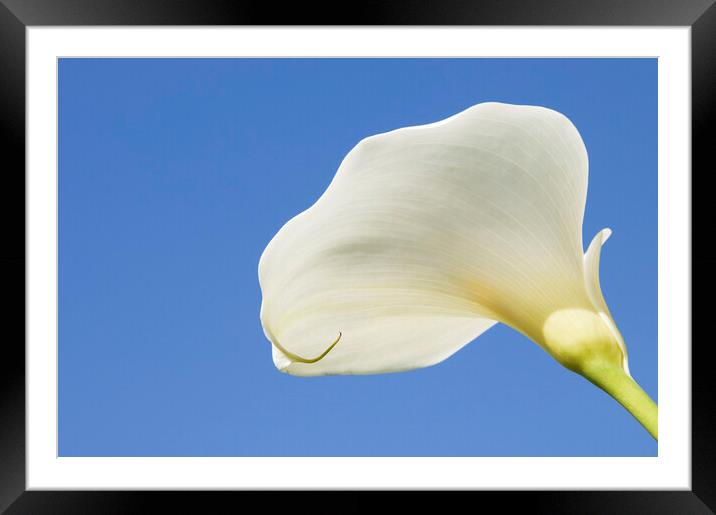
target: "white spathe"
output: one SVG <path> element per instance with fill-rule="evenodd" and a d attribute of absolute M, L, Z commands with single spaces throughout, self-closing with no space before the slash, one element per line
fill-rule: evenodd
<path fill-rule="evenodd" d="M 266 335 L 272 343 L 274 364 L 281 370 L 294 375 L 359 374 L 390 372 L 430 366 L 447 358 L 497 322 L 507 324 L 534 340 L 564 365 L 577 370 L 583 358 L 598 354 L 627 368 L 626 349 L 603 298 L 599 283 L 599 253 L 610 231 L 601 231 L 584 254 L 582 242 L 582 222 L 587 191 L 588 155 L 578 131 L 566 116 L 544 107 L 483 103 L 436 123 L 399 129 L 364 139 L 346 155 L 329 187 L 315 204 L 286 223 L 265 248 L 258 267 L 263 299 L 260 318 Z M 300 361 L 320 355 L 340 336 L 340 342 L 322 359 L 311 364 Z"/>

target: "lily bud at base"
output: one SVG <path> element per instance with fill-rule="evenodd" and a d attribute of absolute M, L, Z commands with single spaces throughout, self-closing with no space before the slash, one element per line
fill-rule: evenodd
<path fill-rule="evenodd" d="M 583 375 L 586 368 L 593 362 L 608 363 L 621 368 L 628 374 L 625 356 L 619 343 L 615 328 L 599 313 L 581 308 L 559 310 L 551 314 L 544 323 L 543 330 L 543 347 L 559 362 L 568 369 Z"/>

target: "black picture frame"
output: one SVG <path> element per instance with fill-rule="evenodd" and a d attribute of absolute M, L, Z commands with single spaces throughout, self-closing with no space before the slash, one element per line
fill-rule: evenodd
<path fill-rule="evenodd" d="M 25 482 L 25 126 L 25 31 L 28 26 L 101 25 L 432 25 L 691 26 L 692 118 L 692 234 L 699 234 L 698 226 L 710 227 L 709 204 L 698 197 L 710 194 L 705 179 L 714 173 L 707 153 L 715 142 L 710 129 L 716 121 L 716 0 L 637 0 L 570 0 L 406 1 L 366 1 L 358 3 L 275 4 L 271 2 L 212 0 L 0 0 L 0 139 L 3 161 L 1 214 L 4 243 L 0 266 L 6 299 L 3 327 L 10 329 L 3 343 L 0 380 L 0 510 L 10 514 L 129 513 L 150 511 L 148 505 L 161 503 L 162 510 L 217 512 L 222 502 L 230 512 L 240 509 L 237 496 L 244 502 L 268 500 L 275 507 L 319 506 L 319 511 L 358 511 L 361 506 L 371 507 L 375 493 L 321 492 L 318 506 L 305 498 L 310 492 L 132 492 L 26 491 Z M 452 495 L 480 497 L 479 501 L 496 501 L 506 510 L 523 508 L 536 513 L 713 513 L 716 509 L 716 410 L 710 409 L 715 380 L 710 368 L 711 338 L 694 338 L 692 349 L 692 487 L 691 491 L 499 492 L 460 492 Z M 715 286 L 716 259 L 708 255 L 709 230 L 706 238 L 692 240 L 692 276 L 699 277 L 692 290 L 692 327 L 696 335 L 711 307 L 707 292 Z M 424 492 L 394 494 L 424 506 Z"/>

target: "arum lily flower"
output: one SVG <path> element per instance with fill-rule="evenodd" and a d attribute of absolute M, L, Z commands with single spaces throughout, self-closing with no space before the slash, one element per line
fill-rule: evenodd
<path fill-rule="evenodd" d="M 602 229 L 583 252 L 582 225 L 587 190 L 588 160 L 586 148 L 575 126 L 562 114 L 544 107 L 481 103 L 439 122 L 403 128 L 363 139 L 346 155 L 329 187 L 313 206 L 288 221 L 267 245 L 259 262 L 259 277 L 263 298 L 260 316 L 264 332 L 272 344 L 273 360 L 279 370 L 297 376 L 386 373 L 427 367 L 443 361 L 500 321 L 530 338 L 566 368 L 579 373 L 614 397 L 657 439 L 657 406 L 630 376 L 626 346 L 603 297 L 599 279 L 600 251 L 612 231 Z"/>

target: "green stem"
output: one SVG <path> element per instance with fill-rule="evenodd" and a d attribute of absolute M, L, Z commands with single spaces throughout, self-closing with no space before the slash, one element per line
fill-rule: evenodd
<path fill-rule="evenodd" d="M 634 416 L 649 433 L 658 441 L 658 407 L 643 389 L 619 366 L 606 362 L 598 361 L 589 363 L 582 367 L 580 373 L 615 399 Z"/>

